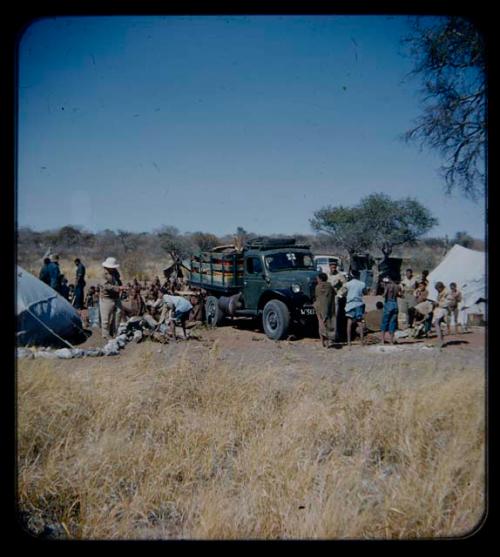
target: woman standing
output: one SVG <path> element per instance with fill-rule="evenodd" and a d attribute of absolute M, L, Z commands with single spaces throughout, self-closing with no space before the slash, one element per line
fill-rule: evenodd
<path fill-rule="evenodd" d="M 120 294 L 123 288 L 118 270 L 119 266 L 115 258 L 109 257 L 101 264 L 104 268 L 104 277 L 105 281 L 100 290 L 100 301 L 101 329 L 103 338 L 107 339 L 114 336 L 120 319 L 121 313 L 120 308 L 121 304 L 120 299 Z"/>

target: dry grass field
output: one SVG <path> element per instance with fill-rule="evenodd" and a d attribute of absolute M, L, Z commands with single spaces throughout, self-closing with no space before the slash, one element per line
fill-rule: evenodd
<path fill-rule="evenodd" d="M 485 384 L 484 337 L 481 329 L 459 344 L 452 344 L 441 351 L 415 346 L 381 352 L 374 346 L 353 346 L 352 350 L 323 350 L 316 339 L 277 343 L 252 330 L 229 327 L 202 332 L 202 339 L 161 345 L 149 342 L 128 345 L 118 357 L 77 360 L 19 360 L 17 376 L 18 444 L 18 501 L 21 520 L 28 532 L 63 538 L 90 539 L 409 539 L 452 537 L 467 535 L 478 526 L 485 509 Z"/>

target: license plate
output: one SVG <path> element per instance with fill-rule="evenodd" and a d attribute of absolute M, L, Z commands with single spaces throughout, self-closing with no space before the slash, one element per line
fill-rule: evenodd
<path fill-rule="evenodd" d="M 315 313 L 316 313 L 314 308 L 303 308 L 300 310 L 301 314 L 302 315 L 306 315 L 310 316 L 311 315 L 315 315 Z"/>

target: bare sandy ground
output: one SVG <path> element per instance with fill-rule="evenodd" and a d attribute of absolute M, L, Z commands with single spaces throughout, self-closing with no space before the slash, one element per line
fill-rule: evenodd
<path fill-rule="evenodd" d="M 485 355 L 485 327 L 472 327 L 468 333 L 445 336 L 443 349 L 438 349 L 436 335 L 426 339 L 400 339 L 396 346 L 381 345 L 379 333 L 369 334 L 363 347 L 357 340 L 350 349 L 344 345 L 327 349 L 322 347 L 318 338 L 306 337 L 281 341 L 272 341 L 249 319 L 231 321 L 217 329 L 201 328 L 197 333 L 197 339 L 171 341 L 165 345 L 147 340 L 138 344 L 131 342 L 116 356 L 67 360 L 56 360 L 56 365 L 73 370 L 109 367 L 118 369 L 129 360 L 140 359 L 146 354 L 158 363 L 170 363 L 181 360 L 196 363 L 204 360 L 215 352 L 218 359 L 234 369 L 236 374 L 279 367 L 285 372 L 284 376 L 295 378 L 310 372 L 342 379 L 354 369 L 368 370 L 394 364 L 404 366 L 409 360 L 413 363 L 417 360 L 422 362 L 422 367 L 441 367 L 461 369 L 469 366 L 486 368 Z M 103 341 L 98 329 L 92 329 L 92 336 L 81 346 L 90 347 L 103 346 Z"/>

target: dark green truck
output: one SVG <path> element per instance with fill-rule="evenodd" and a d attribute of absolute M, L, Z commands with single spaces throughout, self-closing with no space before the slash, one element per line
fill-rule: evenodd
<path fill-rule="evenodd" d="M 205 306 L 207 323 L 211 326 L 220 325 L 226 316 L 244 316 L 261 318 L 264 331 L 269 338 L 276 340 L 285 339 L 289 334 L 293 327 L 305 327 L 316 324 L 315 311 L 313 305 L 315 288 L 317 281 L 317 272 L 309 245 L 299 245 L 294 238 L 271 239 L 267 238 L 257 238 L 248 242 L 242 250 L 229 247 L 217 249 L 191 257 L 188 275 L 189 286 L 204 289 L 208 295 Z"/>

